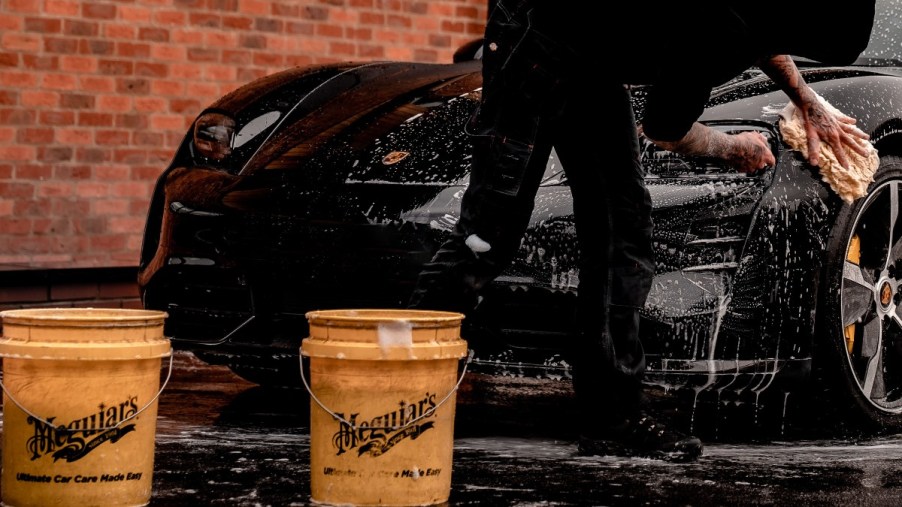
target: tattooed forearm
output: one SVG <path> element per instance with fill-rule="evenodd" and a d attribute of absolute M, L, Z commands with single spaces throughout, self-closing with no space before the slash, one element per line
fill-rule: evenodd
<path fill-rule="evenodd" d="M 759 133 L 747 132 L 736 134 L 729 134 L 707 127 L 700 123 L 695 123 L 687 134 L 678 141 L 652 141 L 662 148 L 685 155 L 709 157 L 722 159 L 730 165 L 744 172 L 754 172 L 769 164 L 774 162 L 768 143 Z"/>
<path fill-rule="evenodd" d="M 698 156 L 724 157 L 728 146 L 728 140 L 724 138 L 725 134 L 704 126 L 699 123 L 695 123 L 684 137 L 678 141 L 661 141 L 651 140 L 661 147 L 670 151 L 687 155 Z"/>
<path fill-rule="evenodd" d="M 776 55 L 769 57 L 763 58 L 757 63 L 763 72 L 783 90 L 795 104 L 801 104 L 807 100 L 812 98 L 807 95 L 813 92 L 807 86 L 802 76 L 794 62 L 788 55 Z"/>

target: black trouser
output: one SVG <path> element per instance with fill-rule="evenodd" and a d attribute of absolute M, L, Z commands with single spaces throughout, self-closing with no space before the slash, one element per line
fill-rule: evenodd
<path fill-rule="evenodd" d="M 580 252 L 577 327 L 581 335 L 572 353 L 574 386 L 587 420 L 607 421 L 629 415 L 639 407 L 645 360 L 638 333 L 639 313 L 648 293 L 653 273 L 651 238 L 651 201 L 644 182 L 633 113 L 627 89 L 622 84 L 594 81 L 581 71 L 579 53 L 547 31 L 536 31 L 537 13 L 528 7 L 512 10 L 507 0 L 501 0 L 493 11 L 486 29 L 483 69 L 484 88 L 472 138 L 475 149 L 469 186 L 463 196 L 460 219 L 450 238 L 423 269 L 409 305 L 413 308 L 443 309 L 468 313 L 475 305 L 479 291 L 505 269 L 516 254 L 534 207 L 534 200 L 552 148 L 556 150 L 570 186 Z M 465 242 L 474 234 L 492 247 L 487 251 L 473 251 Z"/>

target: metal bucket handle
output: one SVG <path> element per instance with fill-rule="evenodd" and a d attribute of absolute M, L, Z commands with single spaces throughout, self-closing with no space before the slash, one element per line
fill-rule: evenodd
<path fill-rule="evenodd" d="M 421 415 L 399 426 L 366 426 L 367 429 L 395 431 L 406 427 L 434 414 L 459 388 L 465 376 L 468 366 L 474 356 L 474 352 L 471 348 L 467 354 L 466 359 L 459 377 L 456 383 L 446 396 L 439 401 L 435 406 L 428 409 Z M 317 398 L 309 384 L 304 373 L 304 355 L 300 353 L 300 368 L 301 378 L 305 387 L 311 398 L 317 405 L 329 414 L 335 419 L 347 426 L 353 431 L 360 429 L 360 427 L 352 423 L 343 417 L 327 407 Z"/>
<path fill-rule="evenodd" d="M 174 354 L 170 353 L 166 377 L 160 389 L 152 399 L 135 413 L 125 418 L 114 425 L 109 427 L 99 428 L 91 428 L 90 431 L 105 431 L 115 429 L 124 423 L 136 417 L 152 405 L 159 398 L 169 381 L 172 373 L 173 359 Z M 53 428 L 57 431 L 70 432 L 78 432 L 85 431 L 85 428 L 71 429 L 58 427 L 51 422 L 35 414 L 26 408 L 16 400 L 8 390 L 0 375 L 0 388 L 17 407 L 29 416 L 42 423 Z"/>

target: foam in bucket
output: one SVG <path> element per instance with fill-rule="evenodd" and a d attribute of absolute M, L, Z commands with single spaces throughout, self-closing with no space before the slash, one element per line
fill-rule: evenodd
<path fill-rule="evenodd" d="M 111 309 L 45 308 L 2 311 L 3 335 L 0 339 L 0 355 L 3 359 L 3 415 L 1 493 L 3 505 L 13 507 L 36 506 L 137 506 L 149 504 L 151 497 L 157 406 L 163 357 L 171 357 L 170 343 L 163 335 L 164 312 L 145 310 Z"/>
<path fill-rule="evenodd" d="M 309 358 L 309 383 L 304 379 L 311 394 L 311 497 L 314 502 L 333 505 L 432 505 L 446 502 L 450 495 L 456 391 L 464 373 L 459 373 L 460 360 L 467 357 L 467 343 L 459 337 L 463 314 L 415 310 L 327 310 L 307 313 L 311 335 L 302 341 L 301 355 Z"/>

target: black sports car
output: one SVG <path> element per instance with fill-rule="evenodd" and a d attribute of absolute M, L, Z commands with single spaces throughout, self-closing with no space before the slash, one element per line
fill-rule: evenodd
<path fill-rule="evenodd" d="M 261 384 L 298 384 L 300 340 L 308 335 L 305 312 L 319 308 L 404 308 L 419 270 L 456 222 L 460 197 L 467 183 L 470 154 L 466 125 L 475 109 L 480 91 L 479 43 L 463 46 L 452 64 L 388 62 L 336 64 L 292 69 L 257 80 L 215 102 L 199 115 L 156 185 L 148 215 L 139 276 L 145 307 L 169 312 L 165 331 L 176 346 Z M 693 402 L 758 403 L 764 394 L 822 396 L 821 409 L 841 407 L 864 429 L 902 429 L 902 147 L 902 4 L 880 0 L 871 46 L 853 66 L 838 68 L 797 61 L 807 81 L 826 101 L 857 120 L 881 155 L 880 167 L 865 197 L 846 205 L 821 179 L 817 170 L 784 143 L 776 120 L 789 99 L 755 68 L 714 91 L 702 121 L 725 131 L 758 130 L 770 139 L 777 162 L 775 167 L 749 177 L 711 160 L 682 158 L 646 145 L 647 183 L 653 199 L 657 272 L 641 323 L 650 383 L 691 393 Z M 470 371 L 566 379 L 570 369 L 561 354 L 568 340 L 579 274 L 569 189 L 563 169 L 552 153 L 530 226 L 514 264 L 489 287 L 477 311 L 467 317 L 463 334 L 475 352 Z M 642 116 L 643 90 L 633 89 L 636 114 Z M 588 127 L 603 129 L 604 118 L 585 118 Z"/>

